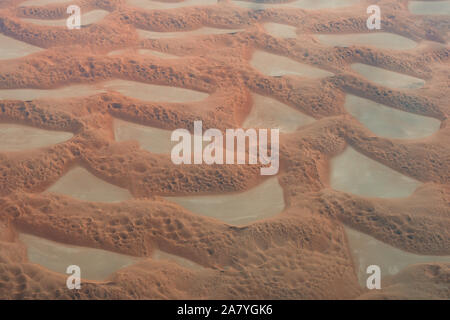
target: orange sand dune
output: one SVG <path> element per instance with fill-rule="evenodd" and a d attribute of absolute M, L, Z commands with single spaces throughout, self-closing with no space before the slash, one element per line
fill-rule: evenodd
<path fill-rule="evenodd" d="M 80 0 L 75 2 L 85 12 L 98 9 L 111 12 L 100 21 L 77 30 L 33 24 L 22 19 L 65 19 L 66 3 L 52 3 L 42 6 L 21 6 L 21 0 L 11 0 L 0 3 L 0 34 L 40 48 L 39 52 L 11 59 L 0 60 L 0 122 L 73 133 L 72 139 L 50 146 L 14 152 L 0 151 L 0 299 L 427 299 L 450 299 L 449 263 L 414 264 L 394 275 L 383 278 L 383 289 L 371 291 L 360 286 L 344 226 L 348 226 L 404 251 L 425 255 L 450 256 L 450 206 L 449 49 L 448 16 L 413 15 L 408 10 L 408 1 L 381 0 L 376 3 L 383 9 L 383 31 L 397 34 L 417 42 L 417 47 L 407 50 L 384 49 L 369 45 L 328 46 L 318 41 L 317 34 L 368 33 L 366 7 L 372 3 L 363 0 L 349 7 L 315 10 L 280 8 L 253 11 L 236 6 L 232 1 L 222 1 L 216 5 L 154 10 L 130 7 L 125 0 Z M 293 132 L 280 134 L 280 172 L 276 175 L 284 193 L 285 209 L 272 217 L 241 226 L 231 225 L 212 217 L 198 215 L 168 200 L 169 196 L 231 194 L 249 190 L 266 180 L 260 176 L 259 165 L 174 165 L 169 154 L 155 154 L 141 148 L 137 141 L 115 142 L 113 118 L 167 130 L 185 128 L 192 132 L 194 120 L 203 120 L 203 128 L 240 128 L 253 108 L 252 93 L 272 98 L 316 120 Z M 104 281 L 83 280 L 82 290 L 68 290 L 65 276 L 30 261 L 26 245 L 19 240 L 19 233 L 27 233 L 64 244 L 91 247 L 138 257 L 140 262 L 114 272 Z M 348 147 L 422 184 L 409 197 L 388 199 L 356 195 L 331 188 L 331 161 Z M 441 120 L 440 129 L 431 136 L 419 139 L 394 139 L 377 136 L 347 112 L 344 106 L 347 93 L 396 109 Z M 68 97 L 1 98 L 15 89 L 55 90 L 74 85 L 87 85 L 97 89 L 116 79 L 195 90 L 208 95 L 204 100 L 188 102 L 170 102 L 144 101 L 113 90 Z M 45 191 L 77 165 L 107 183 L 129 190 L 134 199 L 115 203 L 89 202 Z M 251 66 L 250 61 L 258 49 L 333 73 L 320 79 L 294 75 L 268 76 Z M 353 63 L 361 63 L 416 77 L 426 82 L 422 88 L 394 89 L 366 78 L 351 68 Z M 267 21 L 296 27 L 297 38 L 276 38 L 265 32 L 264 25 Z M 191 269 L 173 262 L 152 259 L 155 249 L 193 261 L 204 268 Z M 196 30 L 203 27 L 241 30 L 229 33 L 182 36 L 181 32 Z M 141 38 L 137 29 L 159 32 L 180 32 L 180 38 Z M 177 56 L 171 59 L 138 52 L 142 48 Z M 118 49 L 130 49 L 118 54 L 107 54 Z"/>

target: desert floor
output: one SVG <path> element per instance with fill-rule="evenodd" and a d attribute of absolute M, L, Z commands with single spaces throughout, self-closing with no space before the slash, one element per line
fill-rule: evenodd
<path fill-rule="evenodd" d="M 398 0 L 281 1 L 269 0 L 264 2 L 193 0 L 156 2 L 147 0 L 1 0 L 0 13 L 0 299 L 450 299 L 450 46 L 450 14 L 447 3 Z M 170 159 L 170 132 L 181 127 L 192 131 L 195 120 L 203 120 L 203 128 L 280 128 L 280 171 L 273 177 L 260 176 L 260 165 L 174 165 Z M 381 290 L 368 290 L 365 285 L 367 265 L 380 265 L 382 277 Z M 80 290 L 68 290 L 66 267 L 80 264 L 83 279 Z M 70 30 L 65 25 L 68 5 L 80 6 L 82 28 Z M 381 7 L 381 30 L 368 30 L 366 24 L 370 4 Z"/>

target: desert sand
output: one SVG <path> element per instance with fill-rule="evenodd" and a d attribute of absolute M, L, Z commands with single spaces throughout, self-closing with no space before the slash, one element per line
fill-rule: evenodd
<path fill-rule="evenodd" d="M 423 3 L 410 5 L 408 0 L 339 1 L 267 1 L 269 4 L 227 0 L 218 2 L 185 0 L 146 6 L 136 0 L 74 0 L 84 13 L 100 9 L 109 13 L 75 31 L 62 27 L 59 21 L 66 18 L 67 1 L 52 0 L 5 0 L 0 2 L 0 123 L 5 126 L 27 126 L 30 133 L 46 132 L 36 141 L 16 150 L 0 147 L 0 299 L 450 299 L 450 165 L 449 14 L 416 14 Z M 192 131 L 195 120 L 203 120 L 203 128 L 240 128 L 249 123 L 256 126 L 274 123 L 283 127 L 280 137 L 280 171 L 274 178 L 261 177 L 258 165 L 174 165 L 166 149 L 138 143 L 140 138 L 117 138 L 117 120 L 168 131 L 183 128 Z M 100 251 L 109 259 L 115 255 L 123 259 L 83 280 L 80 291 L 66 288 L 67 275 L 40 264 L 48 252 L 30 260 L 30 253 L 40 254 L 35 247 L 26 248 L 29 237 L 38 243 Z M 360 267 L 348 228 L 407 256 L 423 257 L 400 262 L 401 269 L 382 277 L 382 290 L 368 290 L 360 280 Z M 235 194 L 242 201 L 270 179 L 277 179 L 274 209 L 245 207 L 244 223 L 211 213 L 191 211 L 182 204 L 209 196 L 232 201 Z M 378 126 L 349 112 L 346 102 L 349 96 L 369 100 L 374 104 L 416 116 L 414 120 L 392 121 L 402 136 L 377 135 Z M 374 2 L 382 8 L 382 30 L 371 31 L 368 39 L 366 8 Z M 280 113 L 288 107 L 287 114 L 259 118 L 254 105 L 265 98 L 275 100 Z M 408 121 L 421 121 L 419 117 L 435 120 L 432 128 L 416 130 Z M 295 63 L 295 72 L 272 71 L 278 55 L 288 69 Z M 358 154 L 343 164 L 347 171 L 334 165 L 349 150 Z M 421 85 L 403 85 L 396 80 L 402 75 L 418 80 Z M 377 72 L 371 80 L 356 66 L 376 67 Z M 372 168 L 372 160 L 385 178 L 363 171 Z M 384 83 L 382 69 L 398 74 Z M 56 26 L 27 19 L 56 20 Z M 343 176 L 336 188 L 335 177 L 350 171 L 351 177 Z M 398 179 L 405 181 L 406 189 L 396 190 Z M 351 185 L 365 184 L 361 193 Z M 262 68 L 255 68 L 255 54 Z M 392 184 L 388 172 L 396 172 Z M 382 248 L 375 257 L 384 258 Z"/>

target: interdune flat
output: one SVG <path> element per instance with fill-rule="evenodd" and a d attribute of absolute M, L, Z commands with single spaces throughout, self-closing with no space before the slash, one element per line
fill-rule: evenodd
<path fill-rule="evenodd" d="M 408 7 L 411 13 L 421 15 L 450 15 L 450 1 L 408 1 Z"/>
<path fill-rule="evenodd" d="M 404 139 L 412 139 L 423 138 L 431 135 L 439 130 L 441 124 L 439 120 L 430 117 L 426 117 L 396 109 L 359 97 L 353 95 L 347 94 L 346 98 L 345 107 L 350 114 L 358 119 L 361 123 L 378 136 L 382 137 Z"/>
<path fill-rule="evenodd" d="M 250 114 L 248 115 L 243 124 L 243 128 L 255 128 L 278 129 L 282 132 L 292 132 L 296 130 L 300 127 L 311 123 L 315 121 L 315 119 L 292 108 L 274 99 L 256 94 L 252 94 L 253 104 Z"/>
<path fill-rule="evenodd" d="M 420 184 L 420 182 L 401 174 L 386 166 L 356 151 L 352 147 L 347 147 L 345 151 L 331 160 L 331 168 L 330 183 L 332 188 L 345 192 L 368 197 L 391 198 L 400 198 L 410 196 Z"/>
<path fill-rule="evenodd" d="M 109 12 L 105 10 L 93 10 L 82 14 L 80 20 L 81 26 L 89 25 L 100 21 L 107 16 Z M 33 19 L 25 18 L 27 19 L 22 19 L 23 21 L 36 24 L 38 25 L 53 26 L 66 27 L 66 23 L 67 19 L 50 20 L 42 19 Z"/>
<path fill-rule="evenodd" d="M 407 75 L 368 65 L 359 63 L 351 64 L 352 69 L 369 80 L 386 87 L 400 89 L 416 89 L 425 85 L 425 81 L 421 79 Z"/>
<path fill-rule="evenodd" d="M 46 192 L 49 192 L 63 194 L 84 201 L 107 202 L 118 202 L 127 200 L 132 198 L 132 196 L 128 190 L 119 187 L 106 182 L 95 176 L 82 167 L 75 167 L 68 172 L 52 185 Z"/>
<path fill-rule="evenodd" d="M 74 0 L 28 0 L 18 4 L 21 6 L 43 6 L 53 4 L 58 4 L 65 3 L 73 1 Z"/>
<path fill-rule="evenodd" d="M 109 56 L 118 55 L 125 54 L 123 55 L 132 54 L 136 54 L 153 56 L 164 59 L 168 59 L 179 58 L 178 56 L 158 51 L 146 49 L 121 49 L 117 50 L 114 50 L 108 53 Z"/>
<path fill-rule="evenodd" d="M 159 10 L 179 8 L 185 7 L 198 6 L 204 6 L 213 5 L 217 4 L 218 0 L 188 0 L 173 2 L 168 2 L 152 0 L 126 0 L 127 4 L 131 6 L 145 9 L 150 10 Z"/>
<path fill-rule="evenodd" d="M 297 36 L 296 31 L 296 27 L 283 24 L 275 23 L 264 23 L 264 28 L 267 32 L 268 33 L 274 37 L 279 38 L 296 38 Z"/>
<path fill-rule="evenodd" d="M 247 191 L 239 193 L 204 196 L 190 196 L 168 197 L 166 199 L 174 202 L 194 213 L 215 218 L 232 225 L 243 225 L 276 215 L 284 209 L 284 202 L 283 191 L 276 176 Z"/>
<path fill-rule="evenodd" d="M 376 32 L 372 33 L 341 34 L 323 34 L 315 35 L 321 43 L 327 46 L 348 47 L 358 45 L 380 48 L 381 49 L 406 50 L 414 49 L 417 45 L 415 41 L 396 34 L 384 32 Z"/>
<path fill-rule="evenodd" d="M 203 35 L 213 35 L 230 34 L 240 32 L 244 29 L 224 29 L 207 27 L 203 27 L 195 30 L 186 31 L 170 32 L 163 32 L 153 31 L 138 29 L 137 31 L 140 38 L 145 39 L 159 39 L 182 38 Z"/>
<path fill-rule="evenodd" d="M 55 131 L 46 130 L 17 124 L 12 124 L 0 123 L 0 152 L 11 151 L 20 151 L 50 146 L 66 141 L 72 138 L 73 134 L 69 132 Z"/>
<path fill-rule="evenodd" d="M 126 96 L 145 101 L 158 102 L 191 102 L 203 100 L 208 97 L 208 94 L 201 92 L 183 88 L 159 85 L 123 80 L 112 80 L 104 83 L 104 88 L 109 90 L 116 91 Z"/>
<path fill-rule="evenodd" d="M 251 61 L 251 65 L 256 69 L 266 75 L 271 76 L 296 75 L 299 76 L 313 78 L 321 78 L 330 76 L 334 75 L 332 73 L 306 64 L 301 63 L 286 57 L 258 50 L 253 55 Z"/>
<path fill-rule="evenodd" d="M 241 1 L 233 0 L 233 3 L 240 7 L 247 8 L 255 10 L 261 9 L 278 8 L 294 8 L 315 10 L 319 9 L 344 7 L 351 6 L 358 3 L 361 0 L 301 0 L 293 1 L 285 3 L 266 3 L 246 1 Z"/>
<path fill-rule="evenodd" d="M 19 100 L 26 101 L 30 100 L 50 98 L 55 99 L 77 97 L 88 96 L 104 92 L 106 91 L 97 85 L 71 85 L 53 89 L 0 89 L 0 100 Z"/>
<path fill-rule="evenodd" d="M 138 52 L 139 54 L 146 55 L 152 55 L 156 56 L 160 58 L 166 59 L 170 59 L 179 58 L 179 56 L 158 51 L 145 49 L 139 49 Z"/>
<path fill-rule="evenodd" d="M 0 33 L 0 60 L 3 60 L 19 58 L 44 50 L 38 47 L 6 36 Z"/>
<path fill-rule="evenodd" d="M 135 140 L 139 142 L 140 146 L 144 149 L 154 153 L 170 153 L 173 146 L 177 142 L 171 142 L 171 137 L 172 131 L 142 125 L 118 119 L 114 119 L 114 132 L 116 141 L 122 141 Z"/>
<path fill-rule="evenodd" d="M 52 271 L 62 274 L 68 278 L 66 271 L 69 266 L 75 265 L 80 267 L 82 279 L 101 281 L 106 279 L 112 274 L 118 270 L 138 262 L 138 258 L 103 250 L 65 244 L 49 240 L 20 232 L 19 239 L 27 246 L 27 255 L 29 262 L 37 264 Z"/>
<path fill-rule="evenodd" d="M 361 286 L 365 287 L 368 276 L 366 272 L 368 266 L 372 265 L 376 265 L 380 267 L 382 277 L 388 275 L 392 276 L 409 266 L 422 263 L 450 263 L 450 256 L 437 256 L 421 255 L 415 254 L 398 249 L 382 242 L 364 233 L 355 230 L 351 228 L 345 227 L 346 232 L 357 272 L 358 278 Z"/>

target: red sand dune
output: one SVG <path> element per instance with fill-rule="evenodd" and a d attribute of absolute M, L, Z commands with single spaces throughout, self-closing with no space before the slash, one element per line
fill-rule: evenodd
<path fill-rule="evenodd" d="M 190 7 L 161 11 L 132 8 L 123 0 L 75 0 L 84 11 L 103 8 L 111 14 L 98 23 L 77 30 L 28 24 L 20 18 L 62 19 L 66 17 L 66 4 L 55 4 L 39 7 L 20 7 L 20 1 L 10 0 L 0 4 L 0 30 L 2 34 L 42 48 L 41 52 L 13 60 L 0 60 L 0 89 L 31 88 L 51 89 L 71 84 L 96 83 L 111 79 L 121 79 L 193 89 L 211 94 L 205 101 L 190 103 L 153 103 L 136 100 L 117 93 L 103 93 L 86 97 L 26 101 L 0 100 L 0 122 L 25 124 L 45 129 L 71 131 L 75 136 L 68 141 L 49 147 L 18 152 L 0 152 L 0 299 L 177 299 L 190 298 L 213 299 L 311 299 L 450 298 L 450 290 L 443 290 L 435 283 L 450 287 L 449 264 L 414 265 L 388 280 L 381 291 L 370 291 L 359 286 L 343 226 L 347 225 L 396 247 L 417 254 L 450 255 L 450 203 L 449 50 L 448 16 L 414 16 L 407 10 L 407 1 L 376 1 L 383 9 L 383 31 L 402 35 L 418 42 L 418 48 L 405 51 L 388 50 L 362 46 L 326 47 L 311 37 L 316 33 L 349 33 L 366 32 L 366 2 L 347 8 L 311 11 L 281 8 L 251 11 L 226 3 L 205 7 Z M 272 218 L 241 227 L 231 226 L 214 219 L 194 214 L 162 198 L 171 195 L 213 194 L 245 191 L 262 182 L 258 167 L 247 165 L 173 165 L 168 155 L 157 155 L 143 150 L 134 142 L 114 142 L 112 117 L 166 129 L 186 128 L 192 131 L 194 120 L 203 120 L 203 128 L 239 128 L 251 108 L 251 92 L 272 97 L 315 118 L 315 122 L 292 133 L 281 135 L 279 181 L 284 191 L 286 210 Z M 17 238 L 18 231 L 65 243 L 103 249 L 145 258 L 137 264 L 114 273 L 104 282 L 84 281 L 81 290 L 67 290 L 64 276 L 27 261 L 26 247 Z M 329 160 L 344 150 L 347 145 L 391 168 L 424 184 L 407 199 L 366 198 L 332 190 L 329 184 Z M 442 120 L 441 130 L 428 138 L 417 140 L 399 140 L 377 137 L 347 113 L 343 106 L 345 92 L 364 97 L 394 108 Z M 113 204 L 85 202 L 64 196 L 42 192 L 77 164 L 101 179 L 129 190 L 135 199 Z M 255 49 L 261 49 L 333 72 L 334 76 L 316 80 L 291 76 L 273 77 L 265 76 L 250 66 L 249 60 Z M 390 89 L 366 80 L 349 67 L 356 62 L 382 67 L 426 80 L 426 87 L 416 90 Z M 139 40 L 136 28 L 158 31 L 182 31 L 195 29 L 202 26 L 246 29 L 239 33 L 175 39 Z M 275 22 L 297 26 L 299 37 L 295 39 L 278 39 L 264 33 L 263 22 Z M 200 271 L 149 258 L 155 249 L 187 258 L 206 268 Z M 180 56 L 170 60 L 130 53 L 108 56 L 109 51 L 128 47 L 155 50 Z"/>

